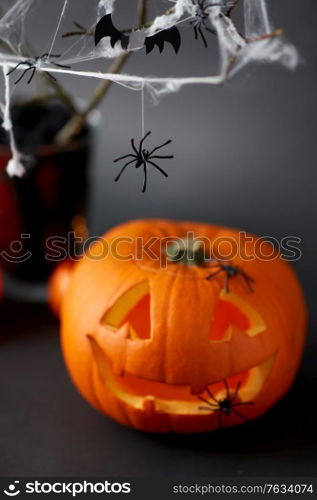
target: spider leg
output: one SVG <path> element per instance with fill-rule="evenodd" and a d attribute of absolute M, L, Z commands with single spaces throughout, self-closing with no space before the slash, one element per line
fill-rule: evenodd
<path fill-rule="evenodd" d="M 240 380 L 237 384 L 235 391 L 233 395 L 230 399 L 231 399 L 231 402 L 234 402 L 237 397 L 239 389 L 240 389 L 241 384 Z"/>
<path fill-rule="evenodd" d="M 28 67 L 30 68 L 27 68 L 23 71 L 21 75 L 18 79 L 14 84 L 16 85 L 17 84 L 22 80 L 24 76 L 28 71 L 32 69 L 32 67 Z"/>
<path fill-rule="evenodd" d="M 253 281 L 253 280 L 251 281 L 245 277 L 244 278 L 250 293 L 253 293 L 254 291 L 254 290 L 251 284 Z"/>
<path fill-rule="evenodd" d="M 130 164 L 135 161 L 134 159 L 124 165 L 117 176 L 116 175 L 115 182 L 117 182 L 119 180 L 124 171 L 127 167 Z"/>
<path fill-rule="evenodd" d="M 206 39 L 200 26 L 199 25 L 198 30 L 199 32 L 203 41 L 205 48 L 209 47 L 208 46 Z"/>
<path fill-rule="evenodd" d="M 113 160 L 115 162 L 116 162 L 129 157 L 133 157 L 133 158 L 137 159 L 137 156 L 132 154 L 128 154 L 123 156 L 122 156 Z"/>
<path fill-rule="evenodd" d="M 198 38 L 197 24 L 196 26 L 195 24 L 194 28 L 195 40 L 199 39 Z"/>
<path fill-rule="evenodd" d="M 150 131 L 146 133 L 145 136 L 141 139 L 139 149 L 139 154 L 141 154 L 142 150 L 143 144 L 145 140 L 151 133 L 151 131 Z"/>
<path fill-rule="evenodd" d="M 144 172 L 144 178 L 142 190 L 143 194 L 146 190 L 147 184 L 147 167 L 146 162 L 143 162 L 144 168 L 143 166 Z"/>
<path fill-rule="evenodd" d="M 224 269 L 220 268 L 218 270 L 208 275 L 206 278 L 208 280 L 214 277 L 220 273 L 224 271 L 222 270 Z"/>
<path fill-rule="evenodd" d="M 36 72 L 36 68 L 30 68 L 32 71 L 30 78 L 28 79 L 27 84 L 30 84 L 33 79 L 34 76 Z"/>
<path fill-rule="evenodd" d="M 255 283 L 255 280 L 249 275 L 241 268 L 239 267 L 238 269 L 240 274 L 247 280 L 253 283 Z"/>
<path fill-rule="evenodd" d="M 229 278 L 230 280 L 228 273 L 226 273 L 225 280 L 225 293 L 228 293 L 226 294 L 230 293 L 229 284 Z"/>
<path fill-rule="evenodd" d="M 46 70 L 46 74 L 53 80 L 56 81 L 56 79 L 52 74 L 47 71 Z"/>
<path fill-rule="evenodd" d="M 20 62 L 7 73 L 6 76 L 9 76 L 11 74 L 22 65 L 27 64 L 25 61 L 24 62 Z"/>
<path fill-rule="evenodd" d="M 166 177 L 168 177 L 168 175 L 163 169 L 153 162 L 148 159 L 147 162 L 154 166 L 157 169 Z"/>
<path fill-rule="evenodd" d="M 50 64 L 54 65 L 54 66 L 66 69 L 70 69 L 72 67 L 69 65 L 65 65 L 53 62 L 50 62 Z"/>
<path fill-rule="evenodd" d="M 219 402 L 218 401 L 208 387 L 207 385 L 205 388 L 205 389 L 210 398 L 213 399 L 219 406 Z"/>
<path fill-rule="evenodd" d="M 220 406 L 217 404 L 212 403 L 206 399 L 202 396 L 199 396 L 198 394 L 197 398 L 203 402 L 205 403 L 212 408 L 212 407 L 217 408 Z"/>
<path fill-rule="evenodd" d="M 244 422 L 248 422 L 248 418 L 242 414 L 234 408 L 231 408 L 232 412 L 234 413 L 241 418 Z"/>
<path fill-rule="evenodd" d="M 149 158 L 154 159 L 152 158 L 157 159 L 171 159 L 175 157 L 172 155 L 167 155 L 163 156 L 159 155 L 161 156 L 152 156 Z"/>
<path fill-rule="evenodd" d="M 254 291 L 253 286 L 252 288 L 252 283 L 256 283 L 254 282 L 256 281 L 243 271 L 240 270 L 240 273 L 242 277 L 243 277 L 248 288 L 250 293 L 253 293 Z"/>
<path fill-rule="evenodd" d="M 237 406 L 252 405 L 255 403 L 251 401 L 249 402 L 243 402 L 235 403 L 232 405 L 232 409 L 233 408 Z"/>
<path fill-rule="evenodd" d="M 161 145 L 154 148 L 149 154 L 150 157 L 154 152 L 163 147 L 171 143 L 172 142 L 170 138 L 169 140 L 168 140 L 164 143 Z"/>
<path fill-rule="evenodd" d="M 226 391 L 226 396 L 229 401 L 230 399 L 230 392 L 228 384 L 227 379 L 224 379 L 224 383 Z"/>
<path fill-rule="evenodd" d="M 134 140 L 135 139 L 131 139 L 131 143 L 132 147 L 136 154 L 137 155 L 139 155 L 139 153 L 135 145 Z"/>
<path fill-rule="evenodd" d="M 61 57 L 61 54 L 56 54 L 46 53 L 41 56 L 42 58 L 44 57 L 57 58 Z"/>

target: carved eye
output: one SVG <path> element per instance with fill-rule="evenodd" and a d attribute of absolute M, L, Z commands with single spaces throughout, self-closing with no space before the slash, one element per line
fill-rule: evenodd
<path fill-rule="evenodd" d="M 102 324 L 114 331 L 118 330 L 125 324 L 129 325 L 130 338 L 133 340 L 144 339 L 149 339 L 151 335 L 150 304 L 150 291 L 148 281 L 144 281 L 130 289 L 121 296 L 116 302 L 106 313 L 102 319 Z"/>
<path fill-rule="evenodd" d="M 253 337 L 266 329 L 266 326 L 261 317 L 251 306 L 238 296 L 233 293 L 222 292 L 219 300 L 215 309 L 214 316 L 211 325 L 209 338 L 211 342 L 222 342 L 230 340 L 232 333 L 232 327 L 236 326 L 241 330 L 245 332 L 248 336 Z"/>

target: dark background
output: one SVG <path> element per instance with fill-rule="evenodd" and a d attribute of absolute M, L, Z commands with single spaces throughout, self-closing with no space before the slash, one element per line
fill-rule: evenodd
<path fill-rule="evenodd" d="M 288 38 L 298 47 L 303 62 L 294 74 L 279 66 L 249 66 L 233 80 L 220 87 L 189 87 L 162 99 L 158 107 L 146 100 L 146 129 L 152 130 L 154 146 L 172 137 L 173 142 L 169 149 L 176 157 L 164 165 L 170 174 L 168 180 L 151 171 L 148 193 L 140 193 L 141 179 L 138 171 L 129 170 L 117 185 L 112 181 L 117 171 L 111 159 L 129 152 L 129 139 L 140 134 L 140 95 L 119 86 L 113 86 L 101 109 L 102 119 L 96 132 L 96 151 L 91 170 L 89 217 L 91 234 L 98 235 L 114 225 L 131 218 L 160 217 L 197 220 L 235 226 L 260 234 L 282 238 L 293 234 L 302 238 L 302 259 L 295 264 L 305 290 L 310 310 L 310 331 L 302 368 L 293 389 L 278 405 L 259 420 L 248 425 L 200 436 L 162 436 L 146 435 L 122 427 L 95 412 L 78 395 L 68 379 L 60 353 L 57 322 L 50 314 L 46 306 L 5 302 L 1 307 L 0 389 L 2 402 L 0 416 L 0 474 L 13 476 L 22 475 L 124 476 L 165 474 L 173 476 L 315 475 L 317 460 L 315 414 L 317 346 L 315 332 L 317 318 L 315 300 L 317 238 L 316 233 L 316 81 L 316 24 L 317 6 L 315 0 L 294 1 L 278 0 L 269 2 L 275 27 L 285 27 Z M 206 52 L 201 42 L 194 42 L 192 29 L 184 29 L 182 53 L 176 57 L 168 46 L 161 56 L 135 54 L 125 69 L 134 74 L 207 74 L 217 72 L 216 43 L 210 34 L 210 49 Z M 81 97 L 86 99 L 96 82 L 66 77 L 63 81 Z M 116 17 L 118 26 L 130 25 L 126 2 L 122 1 L 122 13 L 119 9 Z M 87 1 L 82 0 L 75 20 L 83 21 Z M 161 11 L 161 2 L 153 2 L 153 11 Z M 44 32 L 38 32 L 39 42 L 44 39 Z"/>

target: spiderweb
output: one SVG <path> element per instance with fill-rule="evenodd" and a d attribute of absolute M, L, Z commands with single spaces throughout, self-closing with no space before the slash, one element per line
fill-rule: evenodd
<path fill-rule="evenodd" d="M 217 85 L 236 74 L 247 65 L 253 62 L 270 63 L 278 62 L 292 70 L 298 65 L 298 54 L 294 46 L 285 39 L 280 30 L 274 30 L 268 15 L 266 0 L 164 0 L 157 2 L 162 8 L 161 14 L 154 18 L 148 27 L 135 31 L 131 25 L 129 51 L 137 51 L 143 49 L 145 36 L 150 36 L 176 25 L 180 28 L 196 18 L 199 4 L 203 3 L 207 21 L 217 37 L 219 50 L 220 64 L 219 72 L 214 75 L 190 76 L 147 76 L 113 73 L 98 70 L 98 61 L 116 58 L 124 53 L 119 42 L 112 49 L 109 38 L 104 38 L 95 48 L 93 33 L 98 20 L 104 15 L 113 14 L 120 0 L 89 0 L 89 11 L 85 17 L 85 27 L 82 34 L 62 41 L 62 34 L 69 30 L 74 20 L 72 16 L 77 0 L 54 0 L 56 7 L 56 19 L 49 19 L 52 25 L 47 27 L 49 35 L 45 46 L 40 47 L 36 44 L 38 55 L 60 53 L 59 63 L 70 68 L 57 67 L 52 65 L 49 58 L 37 61 L 37 71 L 106 80 L 128 87 L 132 90 L 147 91 L 156 99 L 165 94 L 179 91 L 183 86 L 191 84 Z M 9 134 L 12 156 L 7 168 L 9 175 L 22 176 L 25 170 L 25 159 L 16 146 L 10 112 L 12 81 L 8 72 L 18 64 L 30 59 L 30 42 L 35 31 L 34 24 L 45 18 L 45 2 L 37 0 L 0 0 L 2 15 L 0 19 L 0 67 L 3 73 L 4 89 L 0 96 L 0 111 L 2 115 L 2 125 Z M 231 10 L 238 9 L 243 10 L 244 22 L 243 33 L 235 24 Z M 28 66 L 22 63 L 18 70 L 23 72 Z"/>

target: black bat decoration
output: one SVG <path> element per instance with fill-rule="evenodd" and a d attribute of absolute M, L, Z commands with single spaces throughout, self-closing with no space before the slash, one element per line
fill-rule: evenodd
<path fill-rule="evenodd" d="M 127 50 L 130 42 L 130 37 L 120 32 L 113 24 L 111 14 L 107 14 L 98 21 L 95 31 L 95 46 L 105 37 L 110 37 L 110 43 L 112 48 L 120 41 L 123 50 Z M 181 44 L 181 39 L 179 29 L 174 27 L 161 31 L 151 36 L 146 37 L 144 42 L 146 49 L 146 54 L 150 53 L 157 44 L 158 47 L 161 54 L 163 50 L 165 42 L 169 42 L 173 47 L 177 55 Z"/>
<path fill-rule="evenodd" d="M 168 29 L 163 30 L 151 36 L 145 38 L 146 54 L 150 53 L 157 44 L 158 47 L 161 54 L 163 50 L 165 42 L 169 42 L 174 48 L 176 54 L 178 53 L 181 43 L 181 39 L 179 30 L 175 26 Z"/>
<path fill-rule="evenodd" d="M 111 46 L 113 49 L 115 45 L 119 40 L 121 43 L 122 49 L 125 50 L 128 48 L 129 42 L 129 36 L 123 34 L 118 30 L 116 28 L 113 24 L 111 14 L 109 14 L 102 17 L 98 22 L 96 26 L 95 33 L 95 46 L 105 37 L 110 37 Z"/>

